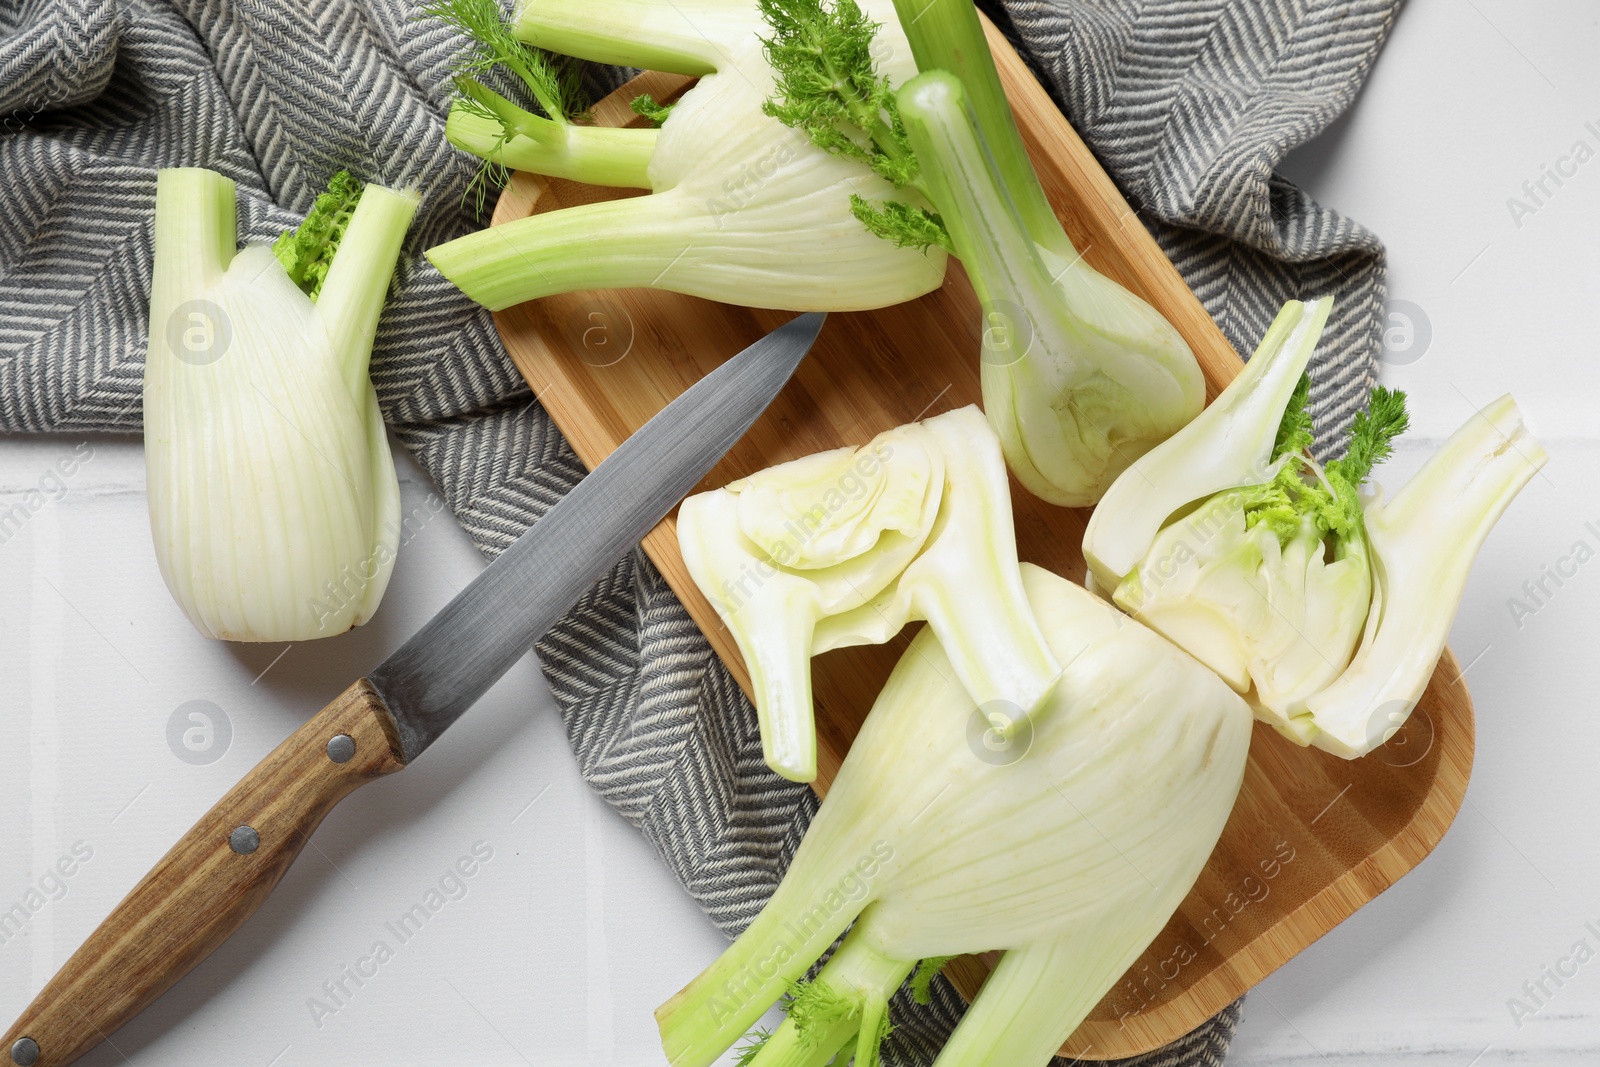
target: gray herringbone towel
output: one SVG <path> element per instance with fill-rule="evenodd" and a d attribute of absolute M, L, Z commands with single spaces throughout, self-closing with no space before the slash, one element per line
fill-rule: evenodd
<path fill-rule="evenodd" d="M 3 0 L 0 12 L 0 314 L 0 430 L 42 432 L 137 429 L 156 168 L 209 166 L 237 180 L 241 195 L 240 239 L 262 241 L 295 224 L 333 170 L 423 191 L 422 207 L 376 340 L 372 373 L 386 414 L 487 556 L 502 550 L 580 476 L 581 468 L 502 352 L 488 316 L 464 299 L 423 260 L 420 250 L 475 227 L 460 199 L 475 164 L 447 146 L 442 133 L 455 40 L 437 25 L 414 22 L 414 0 Z M 1317 369 L 1316 414 L 1326 427 L 1344 424 L 1374 378 L 1384 280 L 1381 245 L 1364 228 L 1319 206 L 1272 172 L 1284 153 L 1324 128 L 1351 101 L 1382 43 L 1400 0 L 1013 0 L 993 10 L 1236 346 L 1247 353 L 1283 300 L 1332 292 L 1338 300 Z M 764 770 L 753 713 L 654 569 L 637 553 L 624 560 L 539 647 L 585 778 L 652 841 L 674 873 L 724 930 L 740 930 L 772 891 L 816 807 L 811 793 Z M 928 1010 L 897 1002 L 887 1064 L 925 1064 L 961 1009 L 947 986 Z M 1187 1039 L 1141 1063 L 1220 1064 L 1238 1016 L 1236 1005 Z"/>

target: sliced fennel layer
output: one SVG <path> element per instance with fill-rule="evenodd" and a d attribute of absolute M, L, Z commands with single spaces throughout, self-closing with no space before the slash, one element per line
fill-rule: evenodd
<path fill-rule="evenodd" d="M 1305 700 L 1311 745 L 1345 758 L 1361 757 L 1384 743 L 1404 724 L 1424 692 L 1442 652 L 1473 562 L 1490 531 L 1520 490 L 1547 461 L 1547 451 L 1530 435 L 1512 398 L 1506 394 L 1469 419 L 1429 459 L 1389 502 L 1374 500 L 1363 512 L 1379 585 L 1361 644 L 1350 664 L 1334 682 Z"/>
<path fill-rule="evenodd" d="M 1092 517 L 1085 539 L 1085 556 L 1096 579 L 1118 605 L 1200 659 L 1240 692 L 1250 694 L 1262 717 L 1283 729 L 1303 709 L 1304 698 L 1332 681 L 1348 662 L 1366 621 L 1373 579 L 1365 539 L 1359 528 L 1330 532 L 1326 514 L 1333 501 L 1323 469 L 1301 451 L 1309 439 L 1289 441 L 1281 431 L 1288 408 L 1302 416 L 1304 373 L 1332 304 L 1325 300 L 1288 303 L 1243 371 L 1204 413 L 1142 459 L 1114 485 Z"/>
<path fill-rule="evenodd" d="M 234 182 L 206 169 L 172 169 L 158 172 L 154 264 L 144 388 L 145 451 L 149 508 L 157 560 L 170 591 L 198 630 L 210 638 L 245 641 L 295 641 L 337 634 L 372 617 L 392 572 L 399 532 L 399 492 L 381 413 L 367 371 L 376 323 L 417 197 L 368 185 L 350 217 L 314 301 L 299 288 L 267 246 L 236 247 Z"/>
<path fill-rule="evenodd" d="M 920 960 L 984 950 L 1004 950 L 1001 962 L 936 1061 L 937 1067 L 1041 1067 L 1163 926 L 1196 879 L 1225 824 L 1241 783 L 1251 732 L 1250 709 L 1218 677 L 1156 635 L 1062 578 L 1024 564 L 1023 582 L 1028 602 L 1064 672 L 1024 743 L 999 757 L 972 740 L 986 721 L 931 627 L 917 636 L 882 691 L 777 891 L 751 926 L 712 966 L 657 1012 L 667 1058 L 678 1067 L 705 1067 L 735 1042 L 847 928 L 843 946 L 794 1000 L 789 1017 L 749 1062 L 757 1067 L 826 1063 L 838 1051 L 870 1063 L 886 1001 Z"/>
<path fill-rule="evenodd" d="M 1136 460 L 1128 472 L 1113 483 L 1090 518 L 1083 545 L 1086 563 L 1101 587 L 1114 589 L 1148 554 L 1159 532 L 1177 515 L 1217 493 L 1271 481 L 1278 474 L 1271 457 L 1280 420 L 1314 352 L 1332 306 L 1331 297 L 1309 302 L 1291 301 L 1285 305 L 1240 373 L 1209 406 L 1167 441 Z"/>
<path fill-rule="evenodd" d="M 1224 494 L 1182 522 L 1162 530 L 1149 556 L 1112 593 L 1115 603 L 1207 664 L 1241 693 L 1249 693 L 1268 721 L 1278 725 L 1300 713 L 1306 696 L 1333 681 L 1345 667 L 1363 631 L 1372 592 L 1372 574 L 1366 546 L 1361 540 L 1341 542 L 1330 560 L 1323 532 L 1307 521 L 1287 542 L 1265 524 L 1247 527 L 1246 511 Z"/>
<path fill-rule="evenodd" d="M 893 187 L 858 163 L 831 155 L 761 110 L 774 85 L 760 37 L 764 25 L 753 1 L 672 7 L 652 0 L 607 0 L 598 4 L 544 0 L 522 6 L 512 26 L 530 44 L 576 57 L 705 75 L 678 101 L 659 130 L 605 130 L 558 123 L 489 101 L 502 129 L 478 107 L 452 109 L 452 143 L 498 164 L 596 184 L 648 186 L 651 195 L 557 210 L 465 236 L 430 249 L 427 257 L 470 297 L 493 310 L 551 294 L 596 288 L 653 287 L 740 305 L 791 310 L 862 310 L 904 302 L 939 287 L 944 277 L 944 251 L 897 248 L 867 234 L 850 212 L 850 194 L 885 196 Z M 878 40 L 897 79 L 915 75 L 909 52 L 888 0 L 872 0 L 885 18 Z"/>
<path fill-rule="evenodd" d="M 1160 527 L 1139 562 L 1112 589 L 1115 603 L 1195 655 L 1242 693 L 1249 693 L 1265 719 L 1283 729 L 1302 711 L 1305 697 L 1336 679 L 1349 660 L 1365 624 L 1372 587 L 1371 565 L 1362 530 L 1330 532 L 1311 503 L 1281 489 L 1328 482 L 1321 466 L 1297 450 L 1278 452 L 1283 413 L 1292 403 L 1332 304 L 1328 299 L 1288 304 L 1241 375 L 1203 415 L 1150 455 L 1133 480 L 1120 481 L 1091 520 L 1085 557 L 1093 550 L 1101 575 L 1109 569 L 1101 554 L 1125 554 L 1175 512 L 1188 512 Z M 1213 486 L 1220 488 L 1189 511 L 1192 493 Z M 1278 522 L 1266 521 L 1262 511 L 1270 506 L 1284 512 Z"/>
<path fill-rule="evenodd" d="M 926 620 L 943 638 L 960 677 L 1003 732 L 1024 721 L 1045 698 L 1060 671 L 1023 598 L 1005 469 L 992 432 L 976 408 L 968 407 L 884 433 L 862 449 L 839 449 L 786 463 L 685 501 L 679 511 L 678 536 L 686 565 L 737 641 L 751 675 L 767 761 L 776 772 L 797 781 L 815 777 L 815 737 L 809 661 L 814 654 L 842 646 L 885 642 L 912 620 Z"/>

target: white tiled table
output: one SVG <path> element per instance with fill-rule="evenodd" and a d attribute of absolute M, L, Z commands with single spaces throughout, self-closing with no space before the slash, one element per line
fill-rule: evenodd
<path fill-rule="evenodd" d="M 635 832 L 584 787 L 532 657 L 522 660 L 468 717 L 405 773 L 361 789 L 336 810 L 260 913 L 175 990 L 83 1062 L 266 1065 L 445 1063 L 599 1065 L 661 1063 L 651 1011 L 719 952 L 723 940 Z M 0 796 L 0 913 L 76 846 L 90 854 L 18 934 L 0 945 L 0 1012 L 10 1018 L 177 836 L 290 730 L 393 648 L 482 568 L 481 557 L 444 510 L 408 543 L 377 619 L 346 636 L 294 646 L 226 646 L 199 638 L 176 608 L 159 577 L 148 538 L 141 451 L 136 440 L 94 439 L 92 458 L 68 479 L 68 495 L 39 509 L 0 549 L 0 676 L 6 682 L 0 741 L 8 766 Z M 0 445 L 0 502 L 11 503 L 80 442 L 70 439 Z M 471 879 L 445 882 L 447 904 L 404 942 L 387 926 L 418 902 L 475 846 L 482 861 Z M 197 709 L 230 728 L 211 737 L 214 763 L 185 763 L 169 740 L 169 721 Z M 426 514 L 431 486 L 407 457 L 402 464 L 403 508 Z M 391 945 L 392 959 L 371 960 L 378 941 Z M 377 973 L 356 986 L 343 968 Z"/>
<path fill-rule="evenodd" d="M 1422 450 L 1500 394 L 1512 390 L 1552 457 L 1490 538 L 1478 562 L 1451 638 L 1476 701 L 1478 750 L 1466 804 L 1447 838 L 1419 869 L 1265 982 L 1251 998 L 1230 1065 L 1247 1067 L 1354 1062 L 1397 1067 L 1496 1067 L 1510 1063 L 1557 1067 L 1600 1064 L 1600 821 L 1600 708 L 1593 673 L 1600 654 L 1600 555 L 1576 567 L 1575 543 L 1600 554 L 1600 340 L 1594 316 L 1600 285 L 1600 8 L 1575 0 L 1529 4 L 1506 0 L 1413 0 L 1403 10 L 1370 82 L 1346 118 L 1295 157 L 1285 170 L 1319 199 L 1368 224 L 1388 243 L 1391 298 L 1422 310 L 1432 335 L 1425 348 L 1394 352 L 1383 379 L 1410 392 L 1415 432 L 1382 479 L 1395 484 L 1421 461 Z M 1522 584 L 1539 582 L 1547 567 L 1577 572 L 1532 601 Z M 1585 965 L 1559 964 L 1581 938 L 1596 956 Z M 1573 974 L 1558 985 L 1542 973 L 1559 965 Z M 1562 179 L 1536 186 L 1548 166 Z M 1537 610 L 1512 612 L 1512 597 Z"/>
<path fill-rule="evenodd" d="M 1384 379 L 1411 391 L 1416 431 L 1383 476 L 1392 483 L 1419 464 L 1424 449 L 1506 388 L 1514 389 L 1553 458 L 1491 538 L 1475 570 L 1452 638 L 1477 701 L 1479 756 L 1466 807 L 1447 839 L 1419 870 L 1268 980 L 1250 1001 L 1231 1063 L 1239 1067 L 1337 1062 L 1455 1067 L 1532 1063 L 1550 1067 L 1600 1063 L 1600 933 L 1600 802 L 1600 716 L 1594 676 L 1600 557 L 1585 564 L 1519 621 L 1507 604 L 1582 541 L 1600 552 L 1600 348 L 1593 311 L 1600 299 L 1600 158 L 1585 163 L 1534 205 L 1522 190 L 1582 140 L 1600 153 L 1600 31 L 1594 6 L 1575 0 L 1521 6 L 1510 0 L 1412 0 L 1353 114 L 1289 163 L 1289 172 L 1319 198 L 1370 225 L 1389 242 L 1391 295 L 1426 316 L 1430 340 L 1394 354 Z M 338 809 L 257 919 L 86 1064 L 375 1065 L 457 1062 L 605 1067 L 662 1063 L 650 1012 L 717 953 L 723 942 L 639 837 L 583 787 L 534 662 L 525 660 L 415 768 L 359 792 Z M 137 442 L 94 438 L 92 459 L 0 549 L 0 783 L 0 913 L 21 900 L 74 844 L 88 857 L 0 951 L 0 1012 L 8 1020 L 187 825 L 286 733 L 411 632 L 482 566 L 447 513 L 430 520 L 407 546 L 377 621 L 344 637 L 298 646 L 228 647 L 198 639 L 166 594 L 151 554 Z M 0 442 L 0 509 L 19 499 L 82 442 L 72 439 Z M 232 737 L 208 765 L 180 761 L 167 739 L 171 716 L 194 700 L 225 714 Z M 401 944 L 383 925 L 418 901 L 475 845 L 493 855 L 418 934 Z M 1582 938 L 1598 955 L 1558 985 L 1543 976 Z M 342 976 L 382 939 L 396 950 L 361 986 Z M 407 509 L 423 507 L 431 486 L 407 461 L 402 485 Z M 1513 220 L 1509 196 L 1536 208 Z M 1544 979 L 1540 1005 L 1523 989 Z"/>

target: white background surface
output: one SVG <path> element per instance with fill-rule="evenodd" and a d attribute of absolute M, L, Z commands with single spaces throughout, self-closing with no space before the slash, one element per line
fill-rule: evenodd
<path fill-rule="evenodd" d="M 592 1065 L 661 1063 L 652 1010 L 712 960 L 724 942 L 638 835 L 583 786 L 536 663 L 525 658 L 462 722 L 403 774 L 367 786 L 339 805 L 258 916 L 167 996 L 82 1062 L 97 1067 L 133 1062 L 264 1067 L 446 1063 Z M 287 734 L 395 647 L 481 569 L 482 559 L 445 510 L 426 523 L 407 545 L 377 619 L 342 637 L 291 646 L 228 646 L 200 639 L 177 609 L 159 577 L 149 537 L 138 442 L 98 438 L 66 497 L 41 509 L 0 551 L 0 675 L 5 681 L 0 750 L 8 759 L 0 801 L 0 912 L 12 905 L 78 841 L 93 854 L 19 936 L 0 946 L 0 1011 L 9 1022 L 109 910 L 200 814 Z M 231 745 L 209 766 L 184 763 L 168 744 L 168 719 L 190 701 L 210 701 L 232 725 Z M 383 927 L 413 906 L 479 841 L 493 852 L 465 888 L 404 945 Z M 8 441 L 0 450 L 0 508 L 14 499 L 79 441 Z M 340 1005 L 322 989 L 383 939 L 395 955 Z M 402 464 L 402 512 L 427 514 L 428 482 L 407 457 Z M 339 1009 L 314 1012 L 312 997 Z"/>
<path fill-rule="evenodd" d="M 1450 641 L 1467 670 L 1477 716 L 1477 759 L 1465 806 L 1448 836 L 1423 866 L 1266 981 L 1249 1000 L 1231 1067 L 1338 1062 L 1455 1067 L 1531 1064 L 1546 1067 L 1600 1063 L 1600 935 L 1600 863 L 1594 826 L 1600 814 L 1600 718 L 1593 674 L 1600 603 L 1600 556 L 1534 602 L 1521 590 L 1584 543 L 1600 552 L 1600 339 L 1592 325 L 1600 283 L 1600 7 L 1574 0 L 1533 4 L 1504 0 L 1414 0 L 1405 6 L 1371 79 L 1348 116 L 1283 168 L 1317 198 L 1372 227 L 1388 244 L 1390 297 L 1419 307 L 1432 325 L 1427 349 L 1393 353 L 1383 379 L 1410 392 L 1417 433 L 1380 479 L 1397 486 L 1430 446 L 1496 397 L 1511 390 L 1552 457 L 1499 524 L 1478 560 Z M 1521 988 L 1569 953 L 1580 938 L 1596 956 L 1536 1001 Z M 1581 138 L 1590 158 L 1535 204 L 1521 188 L 1570 153 Z M 1515 221 L 1507 200 L 1515 195 L 1536 211 Z M 1515 596 L 1537 610 L 1518 619 L 1507 604 Z M 1512 1017 L 1513 996 L 1538 1013 Z"/>
<path fill-rule="evenodd" d="M 1600 727 L 1593 669 L 1600 558 L 1533 602 L 1521 590 L 1583 542 L 1600 551 L 1600 346 L 1592 326 L 1600 288 L 1600 158 L 1587 161 L 1537 205 L 1521 190 L 1582 140 L 1600 153 L 1600 28 L 1595 7 L 1579 1 L 1412 0 L 1354 111 L 1285 167 L 1320 200 L 1370 225 L 1389 244 L 1391 296 L 1421 310 L 1429 340 L 1398 341 L 1383 377 L 1412 393 L 1416 434 L 1381 479 L 1395 485 L 1438 439 L 1510 388 L 1553 457 L 1491 537 L 1475 569 L 1452 638 L 1476 700 L 1479 750 L 1466 807 L 1442 846 L 1418 870 L 1269 979 L 1250 999 L 1230 1064 L 1571 1065 L 1600 1063 L 1600 955 L 1534 1000 L 1522 989 L 1583 939 L 1600 954 L 1600 857 Z M 662 1063 L 650 1012 L 719 952 L 722 941 L 638 836 L 583 787 L 535 665 L 526 659 L 415 768 L 360 791 L 337 810 L 259 916 L 177 988 L 83 1063 L 276 1065 L 466 1063 L 606 1066 Z M 179 833 L 287 733 L 404 638 L 482 566 L 447 512 L 428 521 L 406 548 L 377 621 L 343 638 L 297 646 L 227 647 L 197 638 L 164 591 L 150 547 L 137 442 L 95 438 L 92 460 L 0 550 L 0 911 L 17 901 L 78 841 L 93 856 L 0 952 L 0 1013 L 10 1019 Z M 387 934 L 382 925 L 414 904 L 478 841 L 494 851 L 466 889 L 319 1025 L 308 1001 Z M 181 704 L 210 702 L 231 723 L 232 739 L 210 765 L 182 763 L 168 746 L 167 723 Z M 17 500 L 81 442 L 80 438 L 0 442 L 0 509 Z M 422 508 L 431 487 L 407 460 L 402 483 L 406 510 Z M 1514 195 L 1536 210 L 1516 221 L 1506 203 Z M 1515 596 L 1538 610 L 1517 620 L 1507 604 Z M 1538 1011 L 1514 1020 L 1511 997 Z"/>

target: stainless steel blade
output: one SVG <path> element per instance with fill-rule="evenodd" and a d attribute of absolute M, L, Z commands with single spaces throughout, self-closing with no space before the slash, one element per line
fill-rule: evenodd
<path fill-rule="evenodd" d="M 818 336 L 826 314 L 809 312 L 776 329 L 702 379 L 641 427 L 368 677 L 392 714 L 407 763 L 427 748 L 509 669 L 601 576 L 684 498 L 760 416 L 791 376 Z"/>

